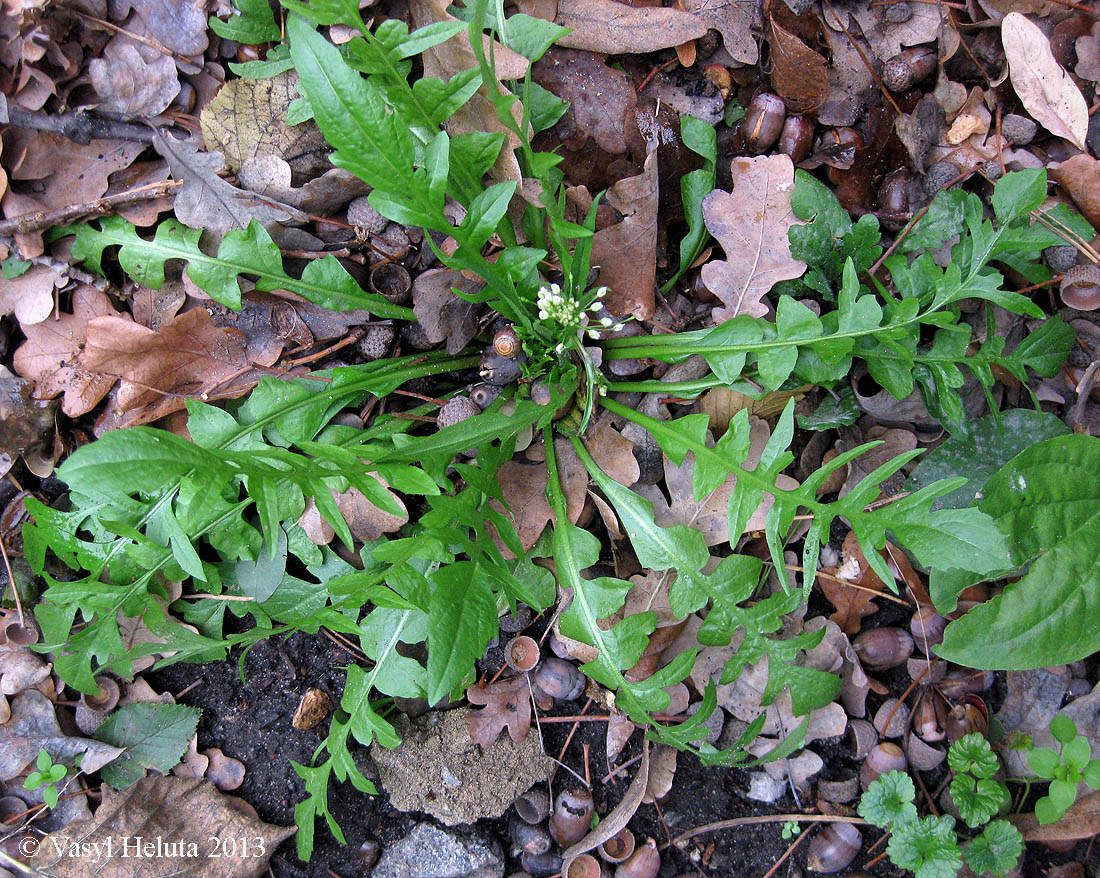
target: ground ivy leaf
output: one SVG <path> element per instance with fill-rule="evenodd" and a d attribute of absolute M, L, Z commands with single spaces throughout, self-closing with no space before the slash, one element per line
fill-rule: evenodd
<path fill-rule="evenodd" d="M 1017 669 L 1063 664 L 1083 658 L 1100 649 L 1100 628 L 1094 622 L 1100 615 L 1100 559 L 1097 555 L 1095 535 L 1100 524 L 1100 488 L 1095 477 L 1100 468 L 1100 440 L 1083 434 L 1046 439 L 1014 457 L 986 483 L 981 509 L 993 518 L 1009 537 L 1015 566 L 1030 565 L 1023 578 L 947 627 L 938 655 L 972 668 Z"/>

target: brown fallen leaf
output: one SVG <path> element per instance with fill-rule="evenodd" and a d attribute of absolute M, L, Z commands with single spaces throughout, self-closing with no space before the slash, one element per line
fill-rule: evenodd
<path fill-rule="evenodd" d="M 649 804 L 661 799 L 669 793 L 672 788 L 677 766 L 677 749 L 667 745 L 659 744 L 654 747 L 651 757 L 651 761 L 645 793 L 642 799 L 642 804 Z"/>
<path fill-rule="evenodd" d="M 146 144 L 117 140 L 94 140 L 86 145 L 77 144 L 61 136 L 37 130 L 34 137 L 26 144 L 26 151 L 18 167 L 10 172 L 11 180 L 42 180 L 42 191 L 34 194 L 35 200 L 44 208 L 56 210 L 75 204 L 93 201 L 101 197 L 108 189 L 108 176 L 127 167 L 145 148 Z"/>
<path fill-rule="evenodd" d="M 8 278 L 0 277 L 0 317 L 13 313 L 22 328 L 39 323 L 47 318 L 54 309 L 54 289 L 65 284 L 65 280 L 57 273 L 47 266 L 35 265 L 18 277 Z"/>
<path fill-rule="evenodd" d="M 208 45 L 206 16 L 204 9 L 189 0 L 115 0 L 110 5 L 111 16 L 117 21 L 124 21 L 131 7 L 138 17 L 128 23 L 128 30 L 143 36 L 149 36 L 172 51 L 184 56 L 202 55 Z"/>
<path fill-rule="evenodd" d="M 87 341 L 79 362 L 86 371 L 122 378 L 125 382 L 115 399 L 122 426 L 146 423 L 183 408 L 186 397 L 229 398 L 242 395 L 253 386 L 261 373 L 247 360 L 244 334 L 237 330 L 220 329 L 213 324 L 210 314 L 204 308 L 195 308 L 176 317 L 155 332 L 122 317 L 112 316 L 95 317 L 87 323 Z"/>
<path fill-rule="evenodd" d="M 853 532 L 849 532 L 842 545 L 842 567 L 838 570 L 828 569 L 824 571 L 832 575 L 819 577 L 817 581 L 824 595 L 837 610 L 828 617 L 840 626 L 844 633 L 851 635 L 860 632 L 862 618 L 878 611 L 879 607 L 874 601 L 875 595 L 865 589 L 881 592 L 886 586 L 870 567 L 860 548 Z M 851 585 L 857 585 L 862 588 L 855 588 Z"/>
<path fill-rule="evenodd" d="M 482 710 L 470 711 L 467 716 L 471 740 L 483 747 L 488 747 L 494 742 L 502 730 L 507 727 L 512 741 L 518 743 L 523 741 L 530 729 L 531 717 L 531 701 L 530 684 L 526 676 L 502 679 L 484 686 L 475 686 L 468 689 L 466 695 L 470 703 L 483 706 Z"/>
<path fill-rule="evenodd" d="M 63 878 L 83 878 L 136 875 L 135 863 L 139 863 L 142 878 L 197 876 L 204 878 L 254 878 L 267 872 L 267 863 L 278 844 L 296 832 L 295 827 L 277 827 L 241 813 L 207 781 L 196 778 L 160 777 L 143 779 L 121 793 L 104 786 L 103 800 L 90 821 L 76 822 L 43 838 L 32 864 L 40 872 Z M 120 838 L 136 845 L 139 836 L 148 844 L 161 844 L 167 853 L 144 855 L 122 845 Z M 99 843 L 100 857 L 72 856 L 73 845 Z"/>
<path fill-rule="evenodd" d="M 123 118 L 152 117 L 161 114 L 173 101 L 180 89 L 176 66 L 172 57 L 138 42 L 123 34 L 118 34 L 108 43 L 101 57 L 92 59 L 88 66 L 92 84 L 101 101 L 100 110 Z"/>
<path fill-rule="evenodd" d="M 1075 42 L 1076 55 L 1078 60 L 1075 70 L 1076 75 L 1082 79 L 1100 83 L 1100 21 L 1092 24 L 1091 32 L 1078 37 Z"/>
<path fill-rule="evenodd" d="M 778 95 L 785 101 L 789 112 L 798 114 L 815 112 L 824 102 L 829 92 L 828 65 L 822 56 L 808 47 L 799 37 L 788 31 L 773 19 L 770 22 L 771 38 L 770 43 L 772 64 L 771 81 Z"/>
<path fill-rule="evenodd" d="M 952 121 L 950 126 L 944 136 L 944 140 L 951 145 L 957 145 L 965 141 L 973 135 L 986 133 L 990 130 L 991 114 L 985 103 L 986 96 L 984 91 L 979 87 L 974 87 Z"/>
<path fill-rule="evenodd" d="M 522 174 L 514 152 L 519 146 L 518 137 L 501 123 L 495 108 L 482 86 L 474 96 L 444 123 L 444 127 L 451 136 L 474 132 L 504 133 L 506 142 L 491 172 L 495 180 L 521 182 Z M 457 73 L 478 66 L 466 29 L 448 40 L 423 52 L 424 77 L 437 77 L 448 80 Z M 494 59 L 498 90 L 505 95 L 510 94 L 500 80 L 522 80 L 530 66 L 527 58 L 484 36 L 485 57 Z M 433 23 L 456 21 L 447 11 L 449 0 L 409 0 L 409 11 L 414 26 L 418 29 Z M 511 109 L 517 124 L 522 124 L 522 109 L 518 100 Z"/>
<path fill-rule="evenodd" d="M 600 230 L 593 236 L 591 264 L 600 268 L 599 283 L 610 288 L 603 302 L 612 314 L 622 317 L 632 315 L 639 320 L 649 320 L 654 310 L 657 228 L 658 188 L 657 151 L 653 151 L 647 156 L 642 174 L 617 181 L 607 192 L 604 201 L 625 217 L 621 222 Z"/>
<path fill-rule="evenodd" d="M 704 36 L 708 26 L 695 15 L 672 8 L 648 6 L 636 8 L 609 0 L 558 0 L 556 24 L 573 29 L 557 41 L 560 46 L 610 54 L 646 53 L 670 47 Z"/>
<path fill-rule="evenodd" d="M 476 293 L 483 287 L 481 283 L 468 279 L 459 271 L 451 269 L 432 269 L 418 275 L 412 286 L 413 310 L 428 341 L 435 344 L 446 340 L 448 353 L 456 354 L 464 348 L 477 333 L 479 307 L 461 298 L 452 291 L 452 287 L 469 294 Z"/>
<path fill-rule="evenodd" d="M 313 728 L 329 716 L 333 708 L 332 698 L 323 690 L 316 688 L 309 688 L 303 694 L 292 718 L 291 727 L 300 730 L 307 730 Z"/>
<path fill-rule="evenodd" d="M 583 443 L 602 470 L 610 477 L 626 487 L 630 487 L 639 479 L 639 466 L 633 454 L 634 445 L 612 426 L 610 414 L 602 410 L 582 439 Z"/>
<path fill-rule="evenodd" d="M 1040 824 L 1033 813 L 1007 815 L 1007 819 L 1014 824 L 1028 842 L 1037 841 L 1046 842 L 1073 841 L 1092 837 L 1100 833 L 1100 792 L 1091 791 L 1076 800 L 1061 819 L 1054 823 L 1045 825 Z"/>
<path fill-rule="evenodd" d="M 1048 169 L 1051 177 L 1062 186 L 1094 228 L 1100 228 L 1100 162 L 1087 154 L 1083 153 L 1071 157 L 1064 162 L 1051 164 Z"/>
<path fill-rule="evenodd" d="M 707 228 L 722 245 L 727 259 L 708 262 L 701 270 L 702 281 L 710 291 L 721 299 L 725 307 L 714 308 L 715 323 L 722 323 L 740 314 L 762 317 L 768 313 L 763 297 L 778 281 L 801 277 L 807 265 L 791 256 L 787 233 L 790 227 L 798 222 L 791 209 L 791 194 L 794 183 L 794 167 L 789 157 L 782 155 L 734 158 L 732 164 L 734 191 L 729 193 L 716 189 L 703 198 L 702 211 Z"/>
<path fill-rule="evenodd" d="M 1080 149 L 1084 150 L 1089 121 L 1088 106 L 1079 88 L 1055 59 L 1048 39 L 1039 27 L 1018 12 L 1009 12 L 1001 22 L 1001 35 L 1013 87 L 1024 106 L 1032 117 L 1054 135 L 1068 140 Z"/>
<path fill-rule="evenodd" d="M 34 398 L 30 383 L 12 374 L 6 367 L 0 366 L 0 475 L 6 474 L 21 455 L 32 471 L 45 477 L 52 471 L 52 465 L 60 453 L 60 449 L 51 455 L 51 446 L 56 446 L 56 404 Z"/>
<path fill-rule="evenodd" d="M 313 176 L 325 170 L 329 149 L 319 128 L 312 120 L 293 126 L 286 124 L 286 113 L 291 103 L 299 97 L 297 72 L 287 71 L 275 77 L 264 79 L 234 79 L 225 84 L 214 99 L 201 110 L 200 119 L 203 137 L 207 149 L 221 151 L 229 168 L 237 173 L 245 162 L 258 156 L 275 155 L 289 163 L 292 169 L 305 176 Z"/>
<path fill-rule="evenodd" d="M 65 735 L 59 726 L 54 705 L 40 691 L 29 689 L 16 695 L 10 702 L 11 717 L 0 726 L 0 781 L 7 781 L 19 775 L 27 765 L 33 763 L 43 748 L 49 753 L 54 762 L 70 761 L 79 753 L 83 753 L 82 770 L 89 775 L 123 754 L 121 749 L 94 740 Z"/>
<path fill-rule="evenodd" d="M 50 399 L 63 393 L 62 411 L 71 417 L 77 417 L 93 409 L 116 382 L 116 377 L 87 370 L 81 363 L 80 353 L 84 344 L 89 320 L 102 316 L 113 316 L 126 323 L 129 318 L 118 315 L 106 295 L 90 285 L 81 285 L 72 295 L 73 314 L 64 314 L 55 320 L 51 319 L 22 327 L 28 340 L 15 351 L 13 363 L 16 372 L 34 383 L 36 397 Z"/>
<path fill-rule="evenodd" d="M 404 511 L 401 515 L 391 513 L 378 508 L 357 488 L 352 487 L 345 491 L 335 495 L 336 503 L 352 534 L 355 538 L 364 542 L 372 542 L 378 539 L 382 534 L 396 531 L 408 521 L 408 514 L 403 502 L 390 491 L 384 479 L 373 472 L 366 475 L 378 482 L 394 503 Z"/>
<path fill-rule="evenodd" d="M 705 26 L 719 31 L 723 38 L 723 47 L 735 60 L 747 65 L 755 65 L 759 60 L 759 48 L 756 37 L 761 27 L 760 3 L 756 0 L 683 0 L 683 9 L 693 13 Z"/>

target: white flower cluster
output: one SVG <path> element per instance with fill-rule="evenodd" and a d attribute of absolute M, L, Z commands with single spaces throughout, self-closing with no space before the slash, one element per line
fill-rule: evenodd
<path fill-rule="evenodd" d="M 537 299 L 539 309 L 539 318 L 543 320 L 553 320 L 563 327 L 580 330 L 588 324 L 589 316 L 579 302 L 563 293 L 557 283 L 539 288 Z M 590 338 L 599 339 L 602 331 L 613 332 L 625 326 L 625 321 L 616 321 L 607 311 L 602 301 L 608 292 L 608 287 L 600 287 L 595 290 L 592 302 L 587 309 L 597 326 L 591 326 L 586 330 Z M 558 349 L 564 349 L 564 345 L 559 345 Z"/>

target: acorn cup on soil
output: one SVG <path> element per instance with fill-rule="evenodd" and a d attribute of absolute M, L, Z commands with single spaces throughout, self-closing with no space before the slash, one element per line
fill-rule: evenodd
<path fill-rule="evenodd" d="M 598 852 L 600 857 L 609 863 L 615 864 L 622 863 L 632 855 L 635 849 L 636 843 L 635 837 L 629 829 L 624 827 L 617 834 L 600 845 Z"/>
<path fill-rule="evenodd" d="M 505 648 L 505 663 L 513 670 L 521 674 L 525 674 L 531 671 L 538 663 L 540 656 L 539 646 L 534 639 L 525 635 L 514 637 Z"/>
<path fill-rule="evenodd" d="M 104 676 L 94 678 L 99 690 L 95 695 L 82 693 L 75 709 L 75 720 L 78 727 L 84 734 L 91 735 L 106 718 L 118 703 L 120 696 L 120 691 L 118 685 L 112 678 Z"/>
<path fill-rule="evenodd" d="M 540 823 L 546 819 L 550 812 L 550 797 L 546 790 L 539 787 L 535 787 L 518 796 L 513 803 L 517 814 L 521 819 L 530 824 Z"/>

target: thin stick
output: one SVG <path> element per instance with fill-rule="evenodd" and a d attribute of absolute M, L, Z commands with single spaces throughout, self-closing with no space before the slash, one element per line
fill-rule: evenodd
<path fill-rule="evenodd" d="M 0 554 L 2 554 L 3 561 L 18 613 L 20 626 L 25 627 L 25 620 L 17 586 L 15 582 L 7 551 L 2 536 L 0 536 Z"/>
<path fill-rule="evenodd" d="M 145 202 L 166 196 L 183 185 L 183 181 L 169 180 L 142 186 L 95 200 L 50 211 L 39 211 L 14 217 L 0 222 L 0 236 L 6 236 L 30 233 L 60 225 L 64 225 L 76 220 L 115 213 L 118 207 Z"/>
<path fill-rule="evenodd" d="M 734 818 L 710 823 L 687 831 L 674 838 L 670 844 L 674 845 L 704 833 L 743 826 L 782 822 L 837 822 L 850 823 L 858 825 L 871 825 L 863 818 L 834 815 L 779 814 Z M 661 849 L 670 846 L 665 844 Z"/>

